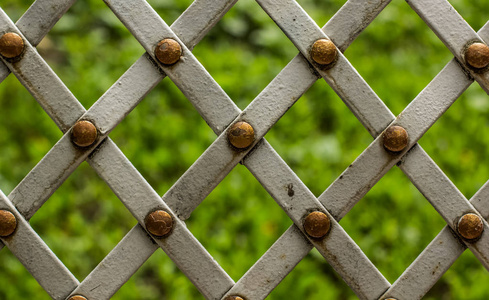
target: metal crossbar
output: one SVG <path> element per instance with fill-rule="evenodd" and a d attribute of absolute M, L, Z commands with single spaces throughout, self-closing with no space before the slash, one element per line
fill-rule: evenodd
<path fill-rule="evenodd" d="M 489 214 L 489 185 L 484 185 L 469 202 L 417 142 L 471 84 L 474 80 L 489 93 L 488 66 L 474 66 L 469 57 L 471 45 L 489 40 L 489 22 L 477 34 L 446 0 L 407 0 L 409 4 L 429 26 L 455 57 L 404 110 L 397 118 L 389 110 L 342 53 L 391 1 L 383 0 L 348 0 L 323 28 L 319 28 L 295 0 L 255 0 L 295 45 L 300 52 L 260 94 L 242 112 L 194 56 L 191 50 L 238 0 L 197 0 L 169 27 L 145 0 L 103 0 L 147 51 L 89 110 L 85 109 L 36 51 L 35 47 L 75 1 L 71 0 L 37 0 L 16 24 L 0 9 L 0 35 L 15 33 L 23 42 L 22 54 L 10 57 L 4 53 L 0 40 L 0 77 L 2 81 L 12 72 L 65 134 L 8 196 L 0 192 L 0 211 L 12 213 L 16 224 L 14 231 L 2 234 L 0 249 L 6 245 L 53 299 L 109 299 L 160 246 L 207 299 L 264 299 L 314 247 L 345 281 L 360 299 L 420 299 L 468 247 L 485 267 L 489 269 L 489 239 L 486 218 Z M 28 221 L 85 159 L 110 187 L 139 222 L 80 284 L 30 226 Z M 300 97 L 321 77 L 326 81 L 373 137 L 373 141 L 353 163 L 317 198 L 312 193 L 263 137 Z M 248 271 L 236 284 L 186 227 L 184 221 L 240 161 L 247 167 L 294 223 Z M 112 131 L 166 75 L 180 89 L 217 136 L 216 140 L 161 198 L 107 135 Z M 391 285 L 338 223 L 355 205 L 394 165 L 398 166 L 445 220 L 447 225 L 395 283 Z M 169 39 L 182 49 L 175 61 L 169 63 L 159 56 L 160 41 Z M 317 40 L 334 42 L 332 61 L 323 63 L 313 54 Z M 96 127 L 96 136 L 86 144 L 77 143 L 77 129 L 82 123 Z M 392 128 L 408 134 L 407 140 L 393 138 L 400 148 L 387 150 Z M 163 217 L 168 230 L 160 234 L 150 218 Z M 8 213 L 0 216 L 0 233 L 8 230 Z M 294 193 L 290 194 L 282 187 L 294 185 Z M 237 123 L 250 126 L 236 131 Z M 233 132 L 237 132 L 238 144 L 233 143 Z M 467 229 L 464 218 L 471 218 Z"/>

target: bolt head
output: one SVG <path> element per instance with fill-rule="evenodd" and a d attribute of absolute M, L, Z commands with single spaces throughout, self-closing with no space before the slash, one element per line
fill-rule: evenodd
<path fill-rule="evenodd" d="M 2 237 L 6 237 L 10 235 L 15 231 L 17 224 L 16 218 L 15 217 L 11 212 L 4 210 L 0 210 L 0 236 Z"/>
<path fill-rule="evenodd" d="M 25 47 L 23 39 L 17 34 L 15 33 L 5 33 L 0 39 L 0 53 L 3 57 L 8 58 L 13 58 L 17 57 L 21 55 Z"/>
<path fill-rule="evenodd" d="M 235 147 L 239 149 L 243 149 L 247 148 L 252 145 L 255 139 L 253 127 L 249 123 L 240 121 L 232 125 L 228 131 L 228 139 L 231 144 Z"/>
<path fill-rule="evenodd" d="M 84 297 L 79 295 L 76 295 L 71 297 L 70 296 L 69 300 L 86 300 L 88 299 Z"/>
<path fill-rule="evenodd" d="M 152 212 L 146 217 L 145 222 L 146 229 L 153 235 L 159 237 L 165 236 L 172 230 L 173 226 L 173 220 L 170 214 L 165 211 L 161 210 L 157 210 Z"/>
<path fill-rule="evenodd" d="M 312 60 L 321 65 L 327 65 L 332 63 L 336 59 L 337 53 L 337 49 L 334 44 L 331 40 L 323 39 L 318 39 L 313 45 L 310 53 Z"/>
<path fill-rule="evenodd" d="M 385 148 L 390 151 L 395 152 L 399 152 L 403 150 L 407 147 L 408 143 L 408 133 L 403 127 L 399 126 L 391 126 L 384 132 L 383 137 L 383 143 Z"/>
<path fill-rule="evenodd" d="M 96 141 L 98 134 L 97 129 L 94 124 L 88 121 L 79 121 L 72 127 L 72 142 L 80 147 L 87 147 L 91 145 Z"/>
<path fill-rule="evenodd" d="M 175 64 L 180 58 L 182 54 L 182 49 L 180 44 L 176 41 L 172 39 L 165 39 L 160 41 L 156 47 L 155 52 L 156 57 L 162 64 L 169 65 Z"/>
<path fill-rule="evenodd" d="M 330 220 L 328 216 L 322 212 L 316 211 L 311 213 L 305 218 L 304 223 L 304 229 L 308 235 L 314 238 L 323 238 L 329 232 L 330 228 Z"/>
<path fill-rule="evenodd" d="M 484 229 L 483 223 L 481 219 L 478 215 L 472 213 L 468 213 L 461 217 L 458 223 L 458 231 L 460 235 L 466 239 L 471 240 L 480 237 Z"/>
<path fill-rule="evenodd" d="M 226 300 L 243 300 L 245 299 L 239 296 L 229 296 L 224 299 Z"/>
<path fill-rule="evenodd" d="M 474 43 L 468 47 L 465 53 L 465 59 L 468 65 L 478 69 L 484 68 L 489 65 L 489 47 L 486 45 L 482 43 Z"/>

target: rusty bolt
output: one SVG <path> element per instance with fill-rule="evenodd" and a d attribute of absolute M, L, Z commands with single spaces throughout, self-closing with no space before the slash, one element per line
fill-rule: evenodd
<path fill-rule="evenodd" d="M 329 232 L 330 226 L 330 222 L 329 218 L 326 214 L 316 211 L 311 213 L 305 218 L 304 223 L 304 229 L 308 235 L 314 238 L 321 238 L 325 236 Z"/>
<path fill-rule="evenodd" d="M 337 55 L 337 50 L 333 42 L 329 40 L 325 39 L 318 39 L 313 45 L 311 51 L 311 58 L 317 63 L 322 65 L 326 65 L 332 63 L 335 59 Z"/>
<path fill-rule="evenodd" d="M 242 297 L 238 296 L 229 296 L 224 299 L 226 300 L 244 300 Z"/>
<path fill-rule="evenodd" d="M 474 43 L 468 47 L 465 53 L 465 59 L 467 63 L 468 64 L 473 67 L 478 69 L 483 68 L 484 68 L 489 65 L 489 47 L 486 45 L 482 43 Z"/>
<path fill-rule="evenodd" d="M 2 237 L 6 237 L 10 235 L 15 231 L 17 224 L 16 218 L 15 217 L 11 212 L 4 210 L 0 210 L 0 236 Z"/>
<path fill-rule="evenodd" d="M 152 212 L 146 217 L 145 222 L 146 228 L 151 234 L 155 236 L 160 237 L 167 235 L 172 229 L 173 225 L 173 220 L 170 214 L 162 210 L 157 210 Z"/>
<path fill-rule="evenodd" d="M 463 238 L 470 240 L 478 238 L 482 234 L 484 227 L 483 223 L 481 219 L 478 215 L 472 213 L 468 213 L 461 217 L 458 223 L 458 231 Z"/>
<path fill-rule="evenodd" d="M 8 58 L 13 58 L 17 57 L 21 55 L 24 49 L 24 42 L 23 40 L 18 34 L 14 33 L 5 33 L 0 39 L 0 53 L 3 57 Z"/>
<path fill-rule="evenodd" d="M 93 144 L 96 140 L 98 135 L 97 130 L 94 124 L 88 121 L 79 121 L 73 126 L 72 133 L 72 139 L 73 143 L 80 147 L 87 147 Z"/>
<path fill-rule="evenodd" d="M 249 123 L 240 121 L 232 125 L 228 132 L 228 138 L 230 143 L 235 147 L 240 149 L 244 149 L 248 147 L 253 143 L 255 138 L 254 133 L 254 129 Z"/>
<path fill-rule="evenodd" d="M 182 54 L 182 50 L 180 44 L 176 41 L 172 39 L 165 39 L 160 41 L 156 47 L 155 51 L 155 55 L 158 60 L 162 63 L 166 65 L 171 65 L 176 63 L 180 58 Z"/>
<path fill-rule="evenodd" d="M 88 299 L 84 297 L 79 295 L 76 295 L 71 297 L 70 296 L 69 300 L 86 300 Z"/>
<path fill-rule="evenodd" d="M 395 152 L 399 152 L 403 150 L 407 147 L 408 143 L 408 133 L 403 127 L 399 126 L 391 126 L 384 132 L 383 137 L 383 143 L 385 148 L 390 151 Z"/>

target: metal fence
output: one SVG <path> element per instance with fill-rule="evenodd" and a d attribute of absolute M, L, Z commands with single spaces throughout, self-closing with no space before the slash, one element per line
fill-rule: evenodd
<path fill-rule="evenodd" d="M 247 108 L 241 111 L 193 55 L 191 50 L 238 0 L 196 0 L 170 28 L 145 0 L 104 0 L 108 6 L 147 51 L 88 111 L 84 108 L 36 51 L 35 47 L 75 1 L 71 0 L 37 0 L 16 24 L 0 10 L 0 52 L 1 56 L 0 75 L 2 81 L 12 72 L 65 134 L 49 152 L 8 196 L 0 192 L 0 232 L 2 247 L 6 245 L 53 299 L 109 299 L 159 247 L 165 252 L 207 299 L 264 299 L 314 247 L 345 281 L 360 299 L 420 299 L 468 247 L 485 267 L 489 268 L 489 239 L 485 217 L 489 214 L 489 188 L 486 184 L 468 201 L 417 142 L 474 80 L 489 93 L 489 49 L 483 41 L 489 39 L 489 26 L 484 26 L 477 34 L 446 0 L 408 0 L 408 4 L 429 26 L 455 57 L 396 118 L 351 65 L 342 53 L 391 1 L 384 0 L 349 0 L 321 30 L 295 0 L 256 0 L 295 45 L 300 52 L 254 100 Z M 74 277 L 27 222 L 75 169 L 86 160 L 110 187 L 139 222 L 81 283 Z M 364 151 L 321 196 L 316 198 L 263 137 L 311 85 L 322 77 L 329 84 L 373 137 L 374 141 Z M 235 283 L 186 227 L 184 222 L 201 202 L 240 161 L 248 168 L 294 223 L 248 271 Z M 218 137 L 161 199 L 108 135 L 138 104 L 152 88 L 167 76 L 177 85 Z M 369 190 L 395 165 L 401 169 L 444 219 L 447 225 L 393 284 L 389 283 L 338 223 Z"/>

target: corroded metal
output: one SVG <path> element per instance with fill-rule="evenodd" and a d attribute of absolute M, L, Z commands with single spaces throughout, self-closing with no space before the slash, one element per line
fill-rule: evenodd
<path fill-rule="evenodd" d="M 335 44 L 331 40 L 323 39 L 318 39 L 313 45 L 310 53 L 313 60 L 317 63 L 321 65 L 327 65 L 332 63 L 336 59 L 337 55 L 337 50 Z"/>
<path fill-rule="evenodd" d="M 465 53 L 465 57 L 467 64 L 475 68 L 479 69 L 487 67 L 489 64 L 489 48 L 486 44 L 480 43 L 474 43 L 468 47 Z"/>
<path fill-rule="evenodd" d="M 330 229 L 330 221 L 329 217 L 325 214 L 321 212 L 316 211 L 311 213 L 307 215 L 304 221 L 304 229 L 308 235 L 314 238 L 322 238 L 327 235 Z"/>
<path fill-rule="evenodd" d="M 239 296 L 229 296 L 224 299 L 225 300 L 245 300 L 245 299 Z"/>
<path fill-rule="evenodd" d="M 253 143 L 255 139 L 254 129 L 249 123 L 240 121 L 234 124 L 229 128 L 228 133 L 228 138 L 230 143 L 235 147 L 240 149 L 244 149 L 249 147 Z"/>
<path fill-rule="evenodd" d="M 162 63 L 166 65 L 171 65 L 176 63 L 180 58 L 182 54 L 182 49 L 179 43 L 173 39 L 164 39 L 158 43 L 155 49 L 155 55 L 158 60 Z"/>
<path fill-rule="evenodd" d="M 89 300 L 83 296 L 79 295 L 76 295 L 71 297 L 70 296 L 69 300 Z"/>
<path fill-rule="evenodd" d="M 72 131 L 72 135 L 71 135 L 73 143 L 80 147 L 87 147 L 93 144 L 97 139 L 98 134 L 97 129 L 93 123 L 89 121 L 78 121 L 73 127 Z"/>
<path fill-rule="evenodd" d="M 11 235 L 15 230 L 17 226 L 17 221 L 15 217 L 10 211 L 4 210 L 0 210 L 0 236 L 2 237 L 6 237 Z"/>
<path fill-rule="evenodd" d="M 408 144 L 408 133 L 403 127 L 399 126 L 391 126 L 384 132 L 383 137 L 383 144 L 386 149 L 393 152 L 399 152 L 405 149 Z"/>
<path fill-rule="evenodd" d="M 21 55 L 24 50 L 24 42 L 22 38 L 18 34 L 9 32 L 3 35 L 0 39 L 0 53 L 3 57 L 8 58 L 15 58 Z"/>
<path fill-rule="evenodd" d="M 466 239 L 471 240 L 478 238 L 483 234 L 484 226 L 482 220 L 478 215 L 471 213 L 463 215 L 460 219 L 458 223 L 458 231 L 460 235 Z"/>
<path fill-rule="evenodd" d="M 170 214 L 163 210 L 158 210 L 153 212 L 152 212 L 146 217 L 145 222 L 146 229 L 153 235 L 158 237 L 162 237 L 170 233 L 173 227 L 173 220 Z"/>

